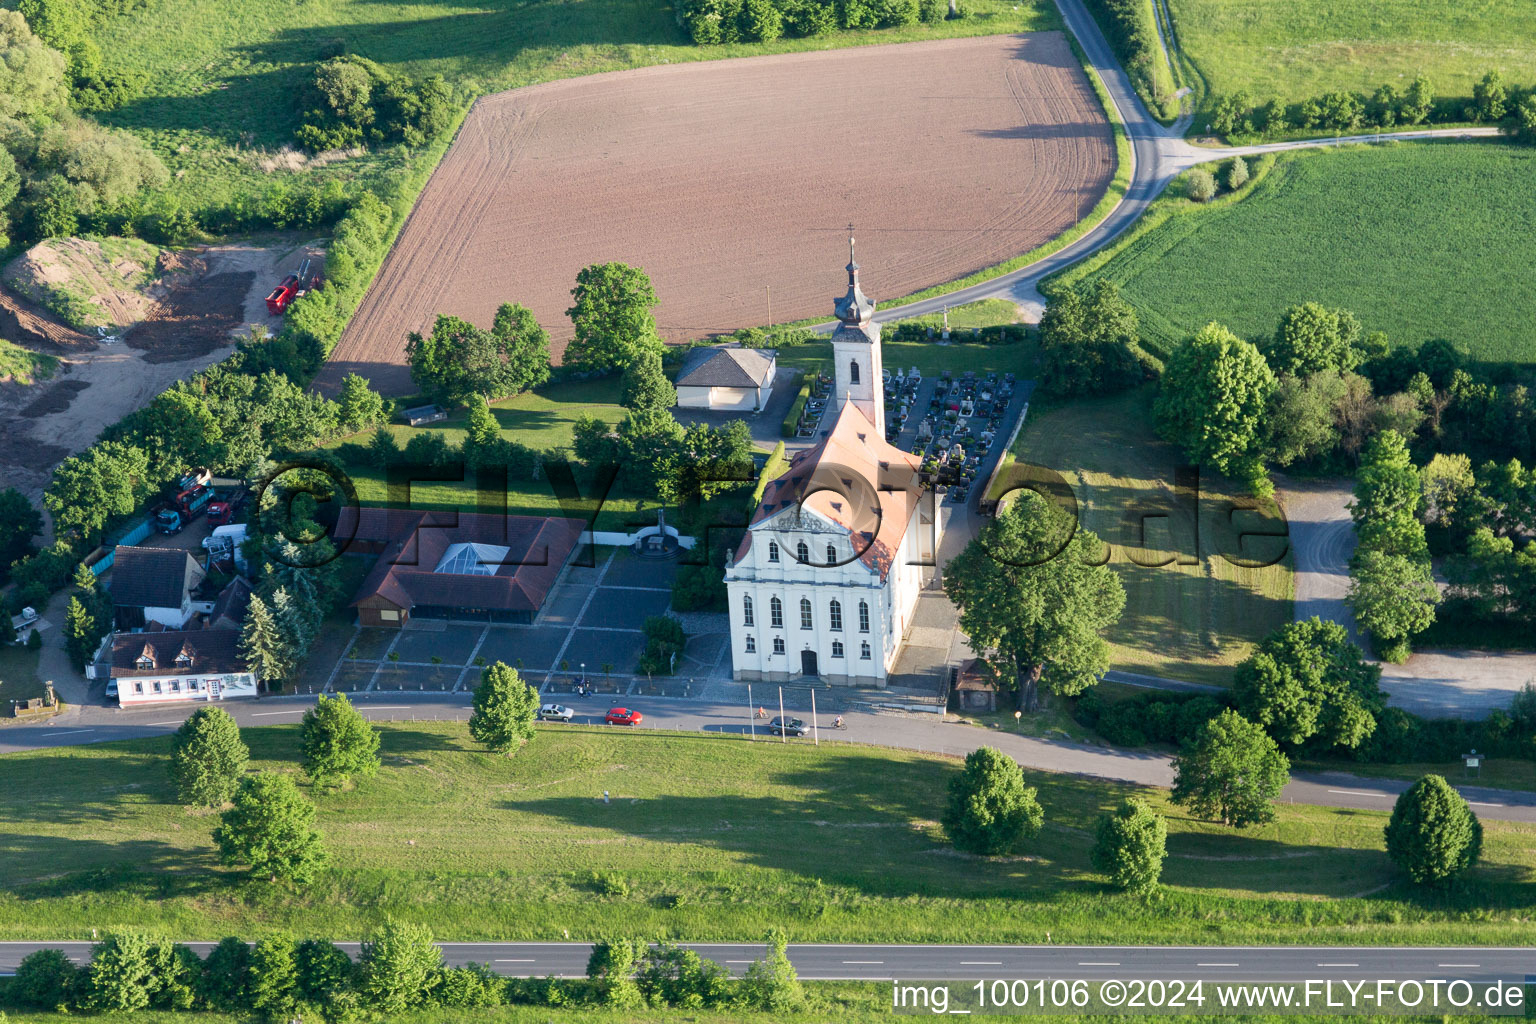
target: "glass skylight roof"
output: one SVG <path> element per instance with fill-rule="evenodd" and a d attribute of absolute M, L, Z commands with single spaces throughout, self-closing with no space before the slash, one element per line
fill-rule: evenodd
<path fill-rule="evenodd" d="M 508 555 L 509 547 L 474 543 L 456 543 L 447 549 L 434 571 L 443 574 L 491 576 L 495 574 Z"/>

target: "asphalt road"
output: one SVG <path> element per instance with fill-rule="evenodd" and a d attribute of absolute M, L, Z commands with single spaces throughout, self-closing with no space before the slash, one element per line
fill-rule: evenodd
<path fill-rule="evenodd" d="M 1524 978 L 1536 962 L 1536 950 L 1525 948 L 1465 947 L 1230 947 L 791 944 L 787 953 L 802 980 L 828 980 L 1135 979 L 1230 981 L 1296 981 L 1310 979 L 1420 979 L 1470 977 Z M 591 946 L 584 943 L 444 943 L 441 947 L 448 964 L 487 963 L 498 974 L 528 977 L 584 977 Z M 76 963 L 89 961 L 90 942 L 65 942 L 0 942 L 0 974 L 11 974 L 24 956 L 39 948 L 60 948 Z M 739 974 L 765 953 L 762 944 L 689 943 L 683 945 Z M 187 943 L 201 955 L 206 955 L 213 943 Z M 358 943 L 339 943 L 354 958 L 358 952 Z"/>
<path fill-rule="evenodd" d="M 1152 786 L 1171 787 L 1172 771 L 1167 754 L 1112 749 L 1030 737 L 939 720 L 938 716 L 854 711 L 845 712 L 846 731 L 830 729 L 832 716 L 824 707 L 819 716 L 819 742 L 853 742 L 961 756 L 983 745 L 994 746 L 1027 767 Z M 196 705 L 127 711 L 103 707 L 85 707 L 45 724 L 0 726 L 0 753 L 163 735 L 173 732 Z M 610 698 L 569 699 L 578 723 L 599 725 L 605 711 L 616 702 L 643 712 L 642 730 L 650 728 L 755 736 L 759 742 L 778 742 L 750 717 L 748 708 L 704 700 L 631 696 Z M 1398 780 L 1372 779 L 1341 773 L 1295 775 L 1280 798 L 1294 803 L 1389 811 L 1397 795 L 1410 784 Z M 351 698 L 366 716 L 375 721 L 465 720 L 469 714 L 469 695 L 353 694 Z M 1457 786 L 1484 819 L 1536 822 L 1536 793 Z M 252 701 L 231 701 L 222 705 L 244 727 L 297 722 L 313 701 L 313 697 L 270 697 Z M 810 708 L 786 703 L 786 712 L 810 720 Z M 815 742 L 809 737 L 788 742 Z"/>

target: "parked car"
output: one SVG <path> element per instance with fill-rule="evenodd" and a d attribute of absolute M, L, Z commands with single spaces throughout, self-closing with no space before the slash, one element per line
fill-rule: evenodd
<path fill-rule="evenodd" d="M 109 679 L 105 688 L 105 697 L 114 700 L 118 698 L 118 681 L 115 679 Z"/>
<path fill-rule="evenodd" d="M 605 722 L 609 724 L 636 725 L 640 723 L 643 717 L 640 712 L 621 707 L 614 707 L 609 710 L 605 717 Z"/>
<path fill-rule="evenodd" d="M 537 714 L 538 719 L 542 721 L 554 721 L 569 722 L 572 718 L 574 713 L 570 708 L 554 703 L 549 703 L 541 706 Z"/>
<path fill-rule="evenodd" d="M 797 718 L 786 718 L 774 717 L 766 727 L 771 734 L 803 737 L 809 734 L 810 728 L 806 722 Z"/>

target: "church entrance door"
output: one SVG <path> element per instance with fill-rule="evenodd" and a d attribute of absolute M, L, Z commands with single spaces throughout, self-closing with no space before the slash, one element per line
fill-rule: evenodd
<path fill-rule="evenodd" d="M 817 652 L 810 650 L 804 650 L 802 653 L 802 674 L 806 676 L 818 676 L 818 671 Z"/>

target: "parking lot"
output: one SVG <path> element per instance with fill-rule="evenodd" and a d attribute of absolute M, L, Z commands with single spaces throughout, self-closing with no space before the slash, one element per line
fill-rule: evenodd
<path fill-rule="evenodd" d="M 678 561 L 641 558 L 626 548 L 597 548 L 593 566 L 573 562 L 549 594 L 535 622 L 529 626 L 415 619 L 404 629 L 357 627 L 336 664 L 309 677 L 324 679 L 323 687 L 342 692 L 378 692 L 417 690 L 446 692 L 473 689 L 484 666 L 500 661 L 513 666 L 545 693 L 570 693 L 583 675 L 596 692 L 697 695 L 710 677 L 729 676 L 728 626 L 724 615 L 690 613 L 682 617 L 690 639 L 674 678 L 651 680 L 634 672 L 643 646 L 642 626 L 647 617 L 667 613 Z"/>

